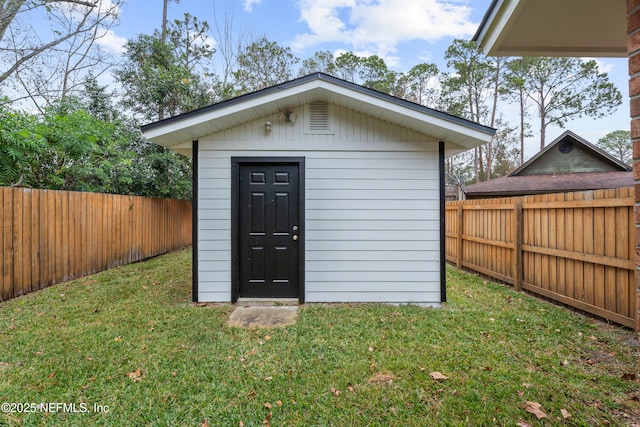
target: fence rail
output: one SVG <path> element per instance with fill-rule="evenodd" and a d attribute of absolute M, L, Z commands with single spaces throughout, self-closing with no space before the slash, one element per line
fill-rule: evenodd
<path fill-rule="evenodd" d="M 524 289 L 562 303 L 633 328 L 637 328 L 636 286 L 634 277 L 635 255 L 634 188 L 617 189 L 493 199 L 448 202 L 446 208 L 446 258 L 452 263 L 513 285 L 516 290 Z"/>
<path fill-rule="evenodd" d="M 0 300 L 10 299 L 57 283 L 161 254 L 191 244 L 191 203 L 186 201 L 115 195 L 15 188 L 0 188 Z"/>

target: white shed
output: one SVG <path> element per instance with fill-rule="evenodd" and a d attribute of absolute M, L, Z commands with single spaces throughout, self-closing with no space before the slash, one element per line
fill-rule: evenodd
<path fill-rule="evenodd" d="M 484 126 L 323 74 L 318 73 L 141 127 L 145 136 L 151 141 L 194 158 L 193 300 L 204 302 L 234 302 L 241 298 L 296 298 L 301 302 L 377 302 L 437 305 L 446 300 L 444 233 L 444 158 L 488 142 L 496 131 Z"/>

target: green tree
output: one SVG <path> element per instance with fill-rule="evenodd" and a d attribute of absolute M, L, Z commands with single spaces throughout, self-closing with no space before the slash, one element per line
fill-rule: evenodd
<path fill-rule="evenodd" d="M 113 106 L 112 99 L 114 95 L 108 92 L 106 86 L 100 86 L 95 76 L 90 74 L 84 78 L 84 89 L 80 101 L 86 110 L 94 117 L 100 120 L 109 121 L 117 119 L 120 115 L 119 111 Z"/>
<path fill-rule="evenodd" d="M 98 120 L 82 108 L 76 99 L 66 98 L 47 108 L 44 115 L 40 117 L 23 112 L 13 111 L 4 106 L 0 111 L 0 141 L 1 161 L 0 184 L 5 185 L 19 184 L 36 188 L 89 191 L 111 192 L 112 175 L 117 161 L 128 141 L 113 122 Z"/>
<path fill-rule="evenodd" d="M 187 91 L 185 86 L 189 81 L 188 71 L 179 65 L 174 50 L 169 44 L 163 43 L 157 34 L 152 36 L 148 35 L 139 35 L 136 39 L 127 41 L 124 65 L 115 71 L 116 79 L 122 86 L 124 92 L 122 102 L 125 107 L 130 109 L 145 120 L 159 120 L 181 113 L 180 102 L 185 96 Z"/>
<path fill-rule="evenodd" d="M 193 74 L 197 73 L 204 74 L 208 73 L 207 61 L 211 59 L 215 53 L 215 49 L 207 43 L 207 37 L 209 30 L 209 25 L 207 21 L 201 21 L 196 17 L 185 12 L 183 21 L 175 19 L 169 29 L 169 43 L 174 47 L 177 58 L 179 62 L 189 73 Z"/>
<path fill-rule="evenodd" d="M 246 46 L 237 58 L 237 70 L 233 73 L 237 94 L 242 94 L 256 91 L 282 83 L 291 80 L 295 74 L 294 69 L 299 60 L 292 52 L 290 48 L 281 46 L 274 42 L 269 41 L 265 36 Z"/>
<path fill-rule="evenodd" d="M 564 126 L 568 121 L 585 116 L 595 118 L 601 118 L 613 113 L 622 102 L 622 96 L 615 86 L 609 79 L 607 74 L 599 72 L 597 62 L 593 60 L 585 61 L 578 58 L 533 57 L 521 59 L 522 74 L 524 78 L 524 85 L 528 98 L 534 103 L 539 120 L 540 142 L 540 150 L 544 148 L 545 144 L 546 130 L 550 125 Z"/>
<path fill-rule="evenodd" d="M 122 117 L 111 103 L 105 89 L 89 78 L 84 98 L 66 98 L 45 109 L 44 114 L 36 116 L 29 113 L 13 110 L 5 105 L 0 105 L 0 186 L 22 185 L 34 188 L 126 194 L 187 199 L 191 198 L 191 162 L 185 157 L 143 140 L 138 127 L 133 120 Z"/>
<path fill-rule="evenodd" d="M 336 57 L 332 67 L 328 71 L 333 75 L 347 81 L 358 84 L 385 93 L 390 94 L 395 90 L 397 73 L 389 69 L 384 61 L 381 57 L 374 55 L 367 57 L 361 57 L 356 55 L 352 52 L 345 52 Z"/>
<path fill-rule="evenodd" d="M 632 162 L 632 151 L 631 135 L 630 131 L 622 130 L 616 130 L 599 139 L 597 143 L 597 146 L 612 154 L 616 158 L 622 162 L 629 164 Z"/>
<path fill-rule="evenodd" d="M 491 177 L 496 178 L 508 175 L 519 166 L 519 162 L 520 152 L 518 148 L 518 141 L 517 130 L 509 126 L 501 120 L 497 118 L 496 122 L 497 126 L 497 131 L 493 139 L 492 150 L 493 148 L 492 157 L 493 161 L 491 167 Z"/>
<path fill-rule="evenodd" d="M 388 69 L 387 65 L 383 59 L 376 55 L 372 55 L 361 59 L 360 63 L 359 76 L 363 86 L 382 92 L 389 94 L 395 85 L 396 73 Z"/>
<path fill-rule="evenodd" d="M 113 96 L 106 91 L 106 87 L 98 85 L 95 79 L 87 79 L 85 86 L 84 97 L 80 100 L 81 104 L 92 116 L 101 120 L 108 121 L 114 125 L 114 135 L 122 142 L 118 144 L 117 158 L 112 163 L 110 170 L 109 186 L 104 190 L 112 193 L 183 199 L 190 199 L 192 194 L 191 182 L 192 172 L 190 159 L 177 153 L 147 141 L 143 137 L 134 119 L 123 116 L 113 101 Z"/>
<path fill-rule="evenodd" d="M 318 72 L 321 72 L 334 75 L 336 66 L 334 56 L 332 52 L 327 50 L 328 51 L 316 51 L 312 57 L 302 61 L 299 73 L 299 76 L 303 76 Z"/>
<path fill-rule="evenodd" d="M 39 165 L 33 172 L 31 184 L 36 188 L 113 193 L 117 192 L 114 187 L 118 177 L 114 173 L 121 171 L 119 165 L 126 155 L 128 140 L 118 128 L 118 123 L 98 119 L 82 108 L 78 99 L 66 98 L 47 108 L 36 129 L 38 134 L 46 141 L 46 150 L 39 156 Z"/>
<path fill-rule="evenodd" d="M 519 126 L 520 156 L 519 163 L 521 166 L 524 162 L 524 142 L 526 137 L 531 136 L 529 131 L 531 126 L 526 120 L 529 116 L 527 106 L 528 99 L 525 86 L 526 78 L 526 70 L 525 66 L 526 62 L 522 59 L 513 59 L 507 66 L 508 70 L 505 79 L 503 93 L 507 99 L 517 102 L 519 109 Z"/>
<path fill-rule="evenodd" d="M 115 71 L 116 78 L 124 90 L 122 104 L 144 120 L 160 120 L 210 104 L 212 99 L 211 85 L 205 82 L 201 72 L 207 70 L 207 62 L 215 52 L 206 43 L 206 32 L 208 25 L 206 21 L 202 22 L 186 13 L 183 21 L 176 20 L 170 25 L 168 41 L 163 42 L 161 35 L 157 30 L 153 35 L 140 35 L 136 38 L 127 42 L 123 65 Z"/>
<path fill-rule="evenodd" d="M 505 64 L 505 58 L 489 58 L 481 52 L 474 41 L 454 40 L 445 53 L 445 57 L 448 67 L 455 71 L 443 78 L 443 96 L 448 104 L 457 107 L 455 113 L 460 113 L 465 117 L 473 121 L 489 126 L 494 127 L 496 118 L 501 84 L 503 79 Z M 476 148 L 474 158 L 474 172 L 478 183 L 485 176 L 490 180 L 492 166 L 493 142 L 490 142 L 485 150 L 481 147 Z M 486 154 L 486 166 L 483 160 L 483 154 Z"/>
<path fill-rule="evenodd" d="M 345 52 L 336 57 L 335 62 L 335 68 L 333 72 L 335 76 L 344 80 L 354 83 L 358 83 L 360 75 L 360 71 L 363 59 L 351 52 Z"/>
<path fill-rule="evenodd" d="M 29 185 L 33 172 L 37 167 L 39 158 L 46 148 L 45 140 L 36 132 L 37 121 L 34 116 L 13 110 L 4 103 L 0 102 L 0 186 L 23 185 Z"/>
<path fill-rule="evenodd" d="M 440 72 L 436 64 L 422 63 L 413 67 L 406 73 L 400 74 L 397 79 L 393 94 L 398 97 L 408 100 L 412 102 L 433 108 L 437 108 L 441 106 L 440 98 L 439 77 Z"/>

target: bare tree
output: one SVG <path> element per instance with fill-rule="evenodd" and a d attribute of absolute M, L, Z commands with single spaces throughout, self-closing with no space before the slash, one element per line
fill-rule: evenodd
<path fill-rule="evenodd" d="M 68 94 L 80 86 L 87 70 L 91 69 L 95 76 L 105 71 L 110 64 L 107 60 L 108 56 L 105 50 L 99 46 L 98 41 L 107 35 L 109 29 L 117 23 L 121 3 L 125 0 L 0 0 L 0 84 L 9 85 L 16 92 L 12 100 L 29 99 L 37 106 L 50 104 L 51 100 Z M 38 20 L 38 25 L 33 24 L 32 21 Z M 42 26 L 43 20 L 49 26 Z"/>
<path fill-rule="evenodd" d="M 222 23 L 218 18 L 214 7 L 214 36 L 216 43 L 216 55 L 214 63 L 214 74 L 217 80 L 215 87 L 216 97 L 220 100 L 228 99 L 234 96 L 233 83 L 233 73 L 237 70 L 238 56 L 243 52 L 250 37 L 246 32 L 242 30 L 236 32 L 233 27 L 234 18 L 233 13 L 229 16 L 225 15 Z"/>

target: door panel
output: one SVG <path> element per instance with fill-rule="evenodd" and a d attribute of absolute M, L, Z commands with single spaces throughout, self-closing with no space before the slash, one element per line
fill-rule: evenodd
<path fill-rule="evenodd" d="M 300 214 L 299 164 L 256 163 L 258 164 L 240 164 L 238 171 L 238 201 L 239 297 L 247 297 L 282 298 L 299 296 L 299 269 L 300 261 L 299 240 Z"/>

